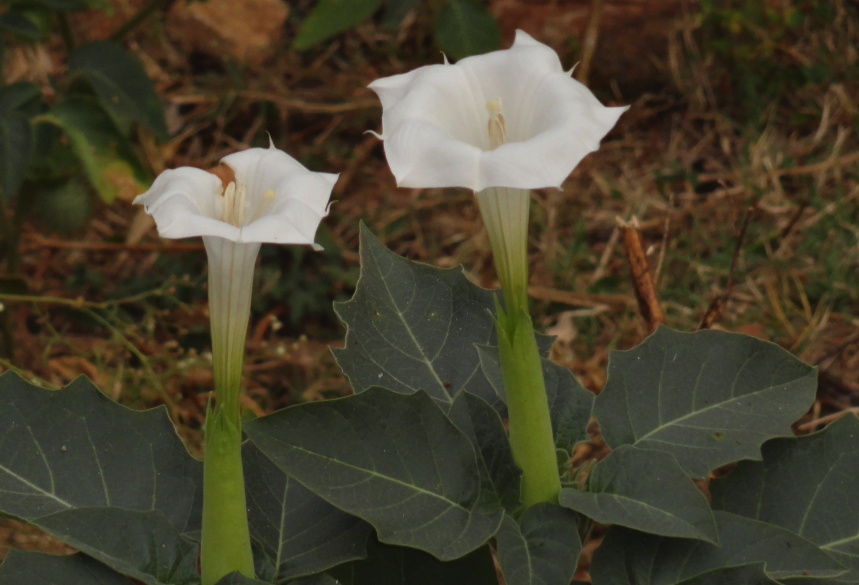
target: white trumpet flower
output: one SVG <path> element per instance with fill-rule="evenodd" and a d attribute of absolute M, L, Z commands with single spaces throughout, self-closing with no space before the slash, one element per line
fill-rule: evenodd
<path fill-rule="evenodd" d="M 598 148 L 600 141 L 627 108 L 603 106 L 588 89 L 565 72 L 556 52 L 519 30 L 512 48 L 463 59 L 456 63 L 424 66 L 407 73 L 376 80 L 368 86 L 377 93 L 383 105 L 382 128 L 386 157 L 399 186 L 421 188 L 444 187 L 463 187 L 478 191 L 491 187 L 527 189 L 559 187 L 584 156 Z"/>

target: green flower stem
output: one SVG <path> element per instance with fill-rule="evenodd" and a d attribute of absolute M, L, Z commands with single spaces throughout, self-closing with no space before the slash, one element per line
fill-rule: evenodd
<path fill-rule="evenodd" d="M 523 472 L 521 484 L 521 498 L 526 507 L 542 502 L 556 502 L 561 488 L 554 441 L 541 361 L 531 320 L 527 313 L 520 308 L 517 319 L 513 314 L 506 314 L 499 307 L 499 318 L 496 323 L 499 343 L 499 351 L 509 418 L 509 438 L 514 459 Z"/>
<path fill-rule="evenodd" d="M 531 320 L 528 314 L 527 286 L 528 282 L 527 249 L 527 238 L 530 192 L 526 190 L 494 187 L 478 192 L 476 196 L 488 233 L 495 263 L 504 298 L 504 309 L 498 306 L 496 323 L 499 343 L 499 351 L 509 415 L 509 437 L 514 458 L 523 471 L 521 497 L 526 507 L 544 501 L 556 502 L 561 488 L 548 403 L 542 371 L 542 365 Z"/>
<path fill-rule="evenodd" d="M 201 548 L 202 585 L 212 585 L 231 572 L 238 571 L 251 578 L 255 577 L 248 524 L 245 491 L 241 457 L 241 421 L 240 398 L 244 346 L 249 318 L 254 266 L 260 245 L 238 243 L 215 237 L 203 237 L 209 258 L 209 306 L 212 336 L 216 405 L 208 410 L 205 429 L 203 514 Z"/>

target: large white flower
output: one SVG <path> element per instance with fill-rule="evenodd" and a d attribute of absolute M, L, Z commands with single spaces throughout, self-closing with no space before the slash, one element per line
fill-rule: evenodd
<path fill-rule="evenodd" d="M 478 191 L 491 187 L 530 189 L 560 186 L 582 158 L 599 147 L 599 143 L 627 108 L 621 107 L 604 107 L 587 88 L 565 73 L 556 52 L 519 30 L 512 48 L 463 59 L 456 63 L 425 66 L 407 73 L 376 80 L 368 86 L 377 93 L 383 105 L 382 128 L 386 157 L 399 186 L 420 188 L 443 187 L 463 187 Z"/>

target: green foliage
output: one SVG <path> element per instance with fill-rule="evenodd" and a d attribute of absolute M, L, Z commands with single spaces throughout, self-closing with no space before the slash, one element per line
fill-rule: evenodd
<path fill-rule="evenodd" d="M 496 392 L 484 375 L 475 344 L 495 344 L 495 328 L 491 313 L 494 308 L 494 293 L 471 284 L 464 276 L 461 268 L 441 269 L 411 262 L 389 251 L 362 224 L 360 252 L 362 271 L 354 297 L 348 302 L 335 304 L 335 311 L 347 327 L 345 348 L 332 350 L 337 363 L 347 376 L 356 393 L 377 385 L 399 392 L 411 393 L 422 389 L 444 408 L 449 407 L 457 393 L 464 388 L 492 403 L 497 403 Z"/>
<path fill-rule="evenodd" d="M 488 546 L 484 546 L 456 560 L 443 562 L 420 550 L 371 542 L 368 558 L 339 568 L 332 572 L 342 585 L 436 585 L 443 584 L 496 585 L 492 556 Z"/>
<path fill-rule="evenodd" d="M 0 566 L 0 583 L 14 583 L 32 585 L 55 585 L 59 583 L 77 583 L 89 585 L 133 585 L 133 581 L 83 553 L 64 556 L 21 550 L 10 550 Z"/>
<path fill-rule="evenodd" d="M 369 524 L 336 508 L 287 475 L 267 458 L 249 441 L 242 446 L 242 456 L 248 503 L 248 514 L 251 537 L 261 550 L 257 560 L 268 564 L 266 572 L 279 582 L 300 576 L 314 574 L 346 562 L 366 557 L 366 543 L 371 531 Z"/>
<path fill-rule="evenodd" d="M 0 115 L 0 193 L 3 199 L 8 199 L 17 193 L 23 181 L 29 161 L 31 148 L 31 130 L 29 121 L 23 113 L 14 110 Z"/>
<path fill-rule="evenodd" d="M 742 114 L 744 120 L 753 124 L 764 124 L 761 115 L 772 102 L 781 100 L 796 90 L 838 80 L 841 75 L 832 69 L 834 60 L 826 43 L 821 44 L 817 53 L 810 58 L 797 57 L 794 48 L 807 43 L 813 34 L 824 33 L 834 19 L 833 1 L 808 2 L 797 0 L 773 4 L 764 0 L 736 0 L 722 1 L 706 0 L 701 2 L 704 49 L 713 54 L 725 65 L 719 84 L 719 94 L 731 96 L 731 100 L 746 109 Z"/>
<path fill-rule="evenodd" d="M 605 539 L 594 555 L 591 570 L 594 585 L 679 585 L 708 574 L 726 570 L 745 565 L 764 564 L 767 577 L 773 580 L 807 577 L 828 580 L 845 572 L 842 566 L 812 543 L 785 529 L 724 512 L 714 512 L 721 547 L 701 541 L 656 536 L 617 526 L 612 527 Z"/>
<path fill-rule="evenodd" d="M 137 122 L 152 132 L 161 140 L 169 138 L 164 115 L 163 107 L 152 82 L 138 60 L 118 45 L 107 41 L 96 41 L 80 47 L 69 56 L 68 68 L 71 75 L 79 75 L 89 83 L 100 101 L 101 105 L 114 119 L 120 128 L 126 131 L 130 122 Z"/>
<path fill-rule="evenodd" d="M 294 47 L 299 50 L 303 50 L 353 26 L 363 21 L 373 14 L 382 5 L 382 0 L 319 0 L 310 16 L 303 22 L 295 38 Z"/>
<path fill-rule="evenodd" d="M 575 513 L 551 503 L 541 503 L 531 507 L 517 520 L 507 513 L 496 536 L 498 561 L 507 585 L 565 585 L 570 582 L 578 564 L 578 558 L 582 547 L 577 530 L 579 518 Z"/>
<path fill-rule="evenodd" d="M 716 526 L 705 497 L 679 466 L 673 456 L 664 452 L 644 450 L 627 445 L 623 445 L 596 464 L 587 479 L 587 490 L 563 489 L 559 498 L 560 503 L 600 523 L 624 526 L 652 534 L 703 540 L 718 545 Z"/>
<path fill-rule="evenodd" d="M 476 0 L 448 0 L 441 4 L 435 16 L 434 37 L 439 48 L 452 58 L 457 59 L 498 49 L 500 44 L 500 32 L 497 21 L 487 7 Z M 420 5 L 420 0 L 320 0 L 300 27 L 293 45 L 297 50 L 305 50 L 366 20 L 385 4 L 383 26 L 389 30 L 396 29 L 408 13 Z"/>
<path fill-rule="evenodd" d="M 455 59 L 458 59 L 498 49 L 500 45 L 500 33 L 497 22 L 487 7 L 474 0 L 448 0 L 439 12 L 435 25 L 435 34 L 436 42 L 443 51 Z"/>
<path fill-rule="evenodd" d="M 78 158 L 90 182 L 100 197 L 108 204 L 124 192 L 140 193 L 146 189 L 145 173 L 132 149 L 130 142 L 117 128 L 105 111 L 95 102 L 82 97 L 74 96 L 59 103 L 41 118 L 59 126 L 69 138 L 73 152 Z"/>
<path fill-rule="evenodd" d="M 143 412 L 134 412 L 108 399 L 83 377 L 59 392 L 35 387 L 9 371 L 0 378 L 0 428 L 4 434 L 0 454 L 0 508 L 6 513 L 27 520 L 116 570 L 152 585 L 163 583 L 192 583 L 196 576 L 197 546 L 181 535 L 199 528 L 202 479 L 201 464 L 190 456 L 176 434 L 164 408 Z"/>
<path fill-rule="evenodd" d="M 848 572 L 836 579 L 833 583 L 855 583 L 859 578 L 859 509 L 846 503 L 852 501 L 859 488 L 859 420 L 854 416 L 846 415 L 821 431 L 804 437 L 771 440 L 763 446 L 763 461 L 743 461 L 727 476 L 711 482 L 714 509 L 729 512 L 787 529 L 814 543 L 847 568 Z"/>
<path fill-rule="evenodd" d="M 425 393 L 399 394 L 380 388 L 373 388 L 346 398 L 299 405 L 247 423 L 244 430 L 255 445 L 283 470 L 335 506 L 372 524 L 384 542 L 420 548 L 443 560 L 455 559 L 477 548 L 496 532 L 502 513 L 500 506 L 494 505 L 479 477 L 477 457 L 470 442 Z M 381 428 L 377 421 L 386 421 Z"/>
<path fill-rule="evenodd" d="M 692 333 L 678 333 L 661 326 L 651 337 L 634 349 L 610 354 L 606 385 L 595 401 L 594 413 L 607 444 L 614 449 L 625 444 L 668 452 L 675 456 L 686 473 L 700 478 L 716 467 L 744 458 L 760 459 L 759 446 L 769 438 L 792 435 L 789 425 L 803 415 L 816 396 L 816 369 L 805 365 L 777 345 L 753 337 L 709 330 Z"/>

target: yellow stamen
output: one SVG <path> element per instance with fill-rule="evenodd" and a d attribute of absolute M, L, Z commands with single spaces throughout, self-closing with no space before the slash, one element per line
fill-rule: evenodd
<path fill-rule="evenodd" d="M 486 106 L 489 113 L 489 119 L 487 129 L 490 145 L 490 150 L 493 150 L 506 142 L 506 122 L 504 117 L 501 98 L 487 102 Z"/>
<path fill-rule="evenodd" d="M 246 196 L 246 189 L 242 186 L 237 186 L 235 182 L 231 182 L 225 189 L 223 195 L 224 199 L 223 203 L 222 220 L 223 221 L 237 227 L 243 227 Z"/>

